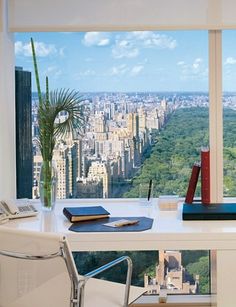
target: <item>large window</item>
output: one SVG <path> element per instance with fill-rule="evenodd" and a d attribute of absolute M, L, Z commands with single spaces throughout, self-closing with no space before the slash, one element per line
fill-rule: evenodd
<path fill-rule="evenodd" d="M 81 92 L 86 107 L 89 111 L 89 118 L 83 134 L 74 139 L 59 140 L 54 154 L 58 169 L 58 198 L 87 198 L 138 197 L 139 184 L 153 179 L 155 196 L 162 194 L 172 194 L 185 195 L 193 162 L 199 160 L 200 147 L 208 144 L 208 116 L 208 31 L 158 31 L 135 31 L 128 32 L 45 33 L 17 34 L 15 41 L 16 63 L 27 71 L 31 71 L 33 76 L 32 89 L 32 123 L 34 178 L 33 197 L 38 197 L 39 168 L 42 161 L 37 143 L 38 131 L 37 113 L 38 101 L 35 85 L 30 44 L 30 36 L 34 37 L 42 85 L 46 83 L 44 78 L 48 75 L 50 89 L 61 88 L 72 88 Z M 196 195 L 199 195 L 199 186 Z"/>

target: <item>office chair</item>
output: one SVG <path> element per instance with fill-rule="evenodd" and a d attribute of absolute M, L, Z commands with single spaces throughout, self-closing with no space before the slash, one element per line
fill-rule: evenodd
<path fill-rule="evenodd" d="M 130 258 L 125 256 L 119 258 L 83 276 L 78 274 L 70 248 L 65 236 L 57 234 L 32 232 L 0 226 L 0 307 L 120 307 L 126 307 L 137 298 L 145 292 L 143 288 L 130 286 L 132 270 L 132 263 Z M 114 266 L 126 260 L 128 265 L 126 285 L 92 278 L 101 272 Z"/>

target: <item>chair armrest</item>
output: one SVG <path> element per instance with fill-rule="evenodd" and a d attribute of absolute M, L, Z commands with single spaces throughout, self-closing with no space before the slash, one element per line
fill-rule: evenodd
<path fill-rule="evenodd" d="M 85 281 L 84 279 L 85 283 L 89 278 L 93 277 L 106 270 L 124 261 L 127 261 L 127 265 L 128 265 L 127 269 L 126 282 L 125 290 L 124 307 L 128 306 L 129 295 L 131 282 L 132 272 L 133 265 L 132 262 L 131 258 L 127 256 L 123 256 L 121 257 L 116 259 L 94 270 L 84 275 Z"/>
<path fill-rule="evenodd" d="M 130 257 L 126 256 L 122 256 L 122 257 L 116 259 L 96 269 L 84 275 L 85 277 L 89 278 L 93 277 L 106 270 L 126 260 L 128 264 L 128 268 L 130 267 L 131 271 L 132 269 L 132 261 Z"/>

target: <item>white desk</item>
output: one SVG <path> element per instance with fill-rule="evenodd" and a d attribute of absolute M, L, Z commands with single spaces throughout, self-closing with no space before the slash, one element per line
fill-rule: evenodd
<path fill-rule="evenodd" d="M 156 250 L 161 249 L 168 250 L 194 250 L 201 249 L 216 250 L 217 254 L 217 307 L 235 307 L 236 293 L 234 290 L 236 282 L 236 221 L 182 221 L 181 214 L 181 210 L 182 206 L 180 205 L 178 211 L 159 211 L 156 204 L 151 207 L 146 207 L 138 203 L 138 201 L 122 200 L 91 200 L 83 201 L 79 200 L 61 201 L 57 202 L 55 211 L 52 213 L 41 213 L 36 217 L 12 221 L 5 225 L 27 230 L 60 232 L 66 235 L 74 251 L 90 251 L 129 250 Z M 112 216 L 145 216 L 154 218 L 152 229 L 143 232 L 109 233 L 105 232 L 101 233 L 77 233 L 68 231 L 69 223 L 62 213 L 63 206 L 68 206 L 79 205 L 91 205 L 100 204 L 110 212 Z"/>

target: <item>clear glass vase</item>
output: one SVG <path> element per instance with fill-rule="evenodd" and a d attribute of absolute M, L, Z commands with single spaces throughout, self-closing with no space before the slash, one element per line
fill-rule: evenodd
<path fill-rule="evenodd" d="M 40 173 L 40 188 L 39 190 L 40 194 L 40 198 L 43 210 L 50 211 L 52 211 L 54 208 L 56 200 L 57 188 L 57 170 L 56 165 L 54 161 L 43 161 L 41 166 Z"/>

